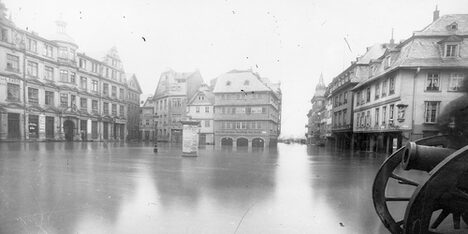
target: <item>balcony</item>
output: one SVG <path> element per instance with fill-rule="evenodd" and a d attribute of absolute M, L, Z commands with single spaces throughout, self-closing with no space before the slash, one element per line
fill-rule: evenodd
<path fill-rule="evenodd" d="M 348 124 L 344 125 L 332 126 L 332 131 L 341 131 L 348 130 L 352 130 L 352 126 L 351 124 Z"/>

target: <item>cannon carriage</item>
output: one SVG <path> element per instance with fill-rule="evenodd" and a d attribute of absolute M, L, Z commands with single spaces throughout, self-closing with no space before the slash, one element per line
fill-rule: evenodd
<path fill-rule="evenodd" d="M 420 234 L 427 233 L 468 233 L 468 226 L 462 225 L 461 220 L 468 224 L 468 115 L 467 106 L 468 100 L 465 96 L 450 103 L 439 119 L 439 125 L 441 132 L 445 134 L 421 139 L 413 142 L 409 142 L 403 147 L 397 150 L 386 159 L 378 171 L 373 184 L 372 193 L 375 210 L 385 227 L 392 233 Z"/>

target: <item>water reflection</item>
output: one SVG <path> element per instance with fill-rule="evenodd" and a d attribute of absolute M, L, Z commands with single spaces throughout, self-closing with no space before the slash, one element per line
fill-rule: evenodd
<path fill-rule="evenodd" d="M 331 151 L 325 148 L 293 144 L 289 145 L 280 144 L 277 149 L 225 149 L 217 150 L 212 146 L 202 147 L 197 158 L 182 158 L 180 149 L 169 144 L 158 144 L 159 153 L 153 154 L 152 143 L 85 143 L 28 143 L 0 144 L 0 233 L 34 232 L 69 233 L 134 233 L 136 229 L 140 233 L 254 233 L 378 233 L 385 232 L 372 207 L 371 188 L 373 178 L 384 156 L 362 153 L 351 154 Z"/>

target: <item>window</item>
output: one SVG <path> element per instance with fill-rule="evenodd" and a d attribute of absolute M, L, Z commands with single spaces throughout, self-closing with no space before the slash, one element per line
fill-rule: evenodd
<path fill-rule="evenodd" d="M 343 95 L 341 92 L 338 97 L 338 105 L 341 106 L 342 105 L 342 101 Z"/>
<path fill-rule="evenodd" d="M 359 128 L 360 126 L 360 120 L 361 116 L 360 113 L 357 113 L 356 117 L 357 115 L 356 120 L 356 127 Z"/>
<path fill-rule="evenodd" d="M 445 57 L 455 57 L 457 56 L 458 46 L 458 45 L 453 44 L 449 44 L 445 46 Z"/>
<path fill-rule="evenodd" d="M 18 84 L 7 83 L 7 100 L 10 101 L 20 101 L 20 85 Z"/>
<path fill-rule="evenodd" d="M 248 86 L 250 84 L 249 80 L 245 80 L 244 82 L 244 86 Z"/>
<path fill-rule="evenodd" d="M 371 90 L 369 86 L 366 90 L 366 103 L 370 102 L 371 98 Z"/>
<path fill-rule="evenodd" d="M 53 67 L 47 66 L 45 66 L 44 75 L 44 79 L 49 80 L 53 80 L 54 78 L 54 71 Z"/>
<path fill-rule="evenodd" d="M 103 85 L 103 94 L 104 96 L 108 96 L 109 95 L 108 91 L 109 93 L 109 84 L 105 83 Z"/>
<path fill-rule="evenodd" d="M 112 86 L 111 89 L 111 96 L 113 97 L 117 97 L 117 87 L 116 86 Z"/>
<path fill-rule="evenodd" d="M 245 114 L 245 108 L 243 107 L 238 107 L 236 108 L 235 109 L 235 113 L 238 114 Z"/>
<path fill-rule="evenodd" d="M 19 72 L 19 58 L 20 57 L 8 54 L 7 55 L 7 65 L 6 70 L 15 72 Z"/>
<path fill-rule="evenodd" d="M 81 110 L 86 111 L 87 111 L 87 99 L 85 98 L 80 98 L 80 106 Z"/>
<path fill-rule="evenodd" d="M 68 82 L 68 71 L 64 70 L 60 70 L 60 80 L 63 82 Z"/>
<path fill-rule="evenodd" d="M 380 96 L 380 82 L 377 82 L 375 85 L 375 100 L 378 100 Z"/>
<path fill-rule="evenodd" d="M 240 129 L 241 126 L 239 125 L 241 125 L 240 122 L 236 122 L 236 129 Z"/>
<path fill-rule="evenodd" d="M 347 109 L 344 109 L 343 112 L 343 125 L 346 125 L 347 121 L 346 114 L 347 116 Z"/>
<path fill-rule="evenodd" d="M 98 81 L 96 80 L 92 80 L 92 91 L 97 92 L 98 92 Z"/>
<path fill-rule="evenodd" d="M 348 93 L 349 92 L 345 91 L 343 97 L 344 98 L 343 103 L 346 104 L 347 103 L 347 99 Z"/>
<path fill-rule="evenodd" d="M 436 123 L 437 117 L 438 117 L 439 105 L 440 102 L 434 101 L 426 101 L 425 104 L 425 123 Z"/>
<path fill-rule="evenodd" d="M 27 50 L 31 52 L 37 53 L 37 41 L 30 38 L 28 38 L 27 41 Z"/>
<path fill-rule="evenodd" d="M 196 113 L 199 113 L 200 111 L 200 107 L 198 105 L 196 108 Z"/>
<path fill-rule="evenodd" d="M 379 124 L 380 110 L 379 108 L 375 108 L 375 118 L 374 116 L 375 120 L 375 125 L 377 126 Z"/>
<path fill-rule="evenodd" d="M 366 116 L 366 126 L 370 126 L 371 120 L 370 111 L 367 111 Z"/>
<path fill-rule="evenodd" d="M 54 92 L 49 91 L 45 91 L 45 105 L 54 106 Z"/>
<path fill-rule="evenodd" d="M 98 73 L 98 64 L 96 63 L 92 63 L 92 72 L 97 73 Z"/>
<path fill-rule="evenodd" d="M 80 87 L 85 90 L 87 90 L 87 78 L 85 77 L 80 77 Z"/>
<path fill-rule="evenodd" d="M 387 118 L 386 114 L 386 111 L 387 107 L 385 106 L 383 106 L 382 109 L 382 125 L 385 125 L 386 123 L 386 116 Z"/>
<path fill-rule="evenodd" d="M 83 69 L 86 69 L 86 63 L 87 61 L 81 58 L 79 60 L 79 67 Z"/>
<path fill-rule="evenodd" d="M 116 78 L 116 71 L 112 69 L 111 78 L 113 80 L 117 79 Z"/>
<path fill-rule="evenodd" d="M 392 76 L 389 80 L 389 95 L 390 95 L 394 94 L 395 90 L 395 78 L 393 77 Z"/>
<path fill-rule="evenodd" d="M 33 77 L 37 78 L 38 74 L 38 64 L 36 62 L 28 61 L 27 66 L 27 75 Z"/>
<path fill-rule="evenodd" d="M 125 114 L 124 110 L 124 106 L 122 105 L 120 105 L 119 108 L 119 112 L 120 116 L 124 116 Z"/>
<path fill-rule="evenodd" d="M 103 114 L 108 115 L 109 113 L 109 103 L 104 102 L 103 105 Z"/>
<path fill-rule="evenodd" d="M 44 56 L 52 58 L 50 57 L 53 57 L 53 47 L 51 45 L 45 44 L 44 45 Z"/>
<path fill-rule="evenodd" d="M 68 107 L 68 94 L 62 94 L 64 93 L 60 94 L 60 103 L 62 107 Z"/>
<path fill-rule="evenodd" d="M 65 47 L 59 47 L 58 51 L 58 55 L 61 59 L 62 58 L 68 59 L 68 49 Z"/>
<path fill-rule="evenodd" d="M 450 83 L 449 90 L 452 91 L 461 91 L 461 90 L 463 83 L 464 78 L 464 74 L 460 73 L 453 73 L 451 74 L 450 75 Z"/>
<path fill-rule="evenodd" d="M 112 115 L 115 116 L 117 115 L 117 105 L 116 104 L 112 104 Z"/>
<path fill-rule="evenodd" d="M 205 127 L 210 127 L 210 120 L 206 120 L 204 121 L 205 123 Z"/>
<path fill-rule="evenodd" d="M 226 83 L 226 86 L 230 86 L 231 84 L 230 80 L 229 82 L 228 80 Z"/>
<path fill-rule="evenodd" d="M 98 101 L 96 100 L 92 100 L 92 110 L 93 112 L 97 112 L 98 110 Z"/>
<path fill-rule="evenodd" d="M 76 83 L 75 77 L 76 79 L 76 74 L 74 72 L 70 72 L 70 83 L 76 84 L 74 83 Z"/>
<path fill-rule="evenodd" d="M 209 113 L 209 106 L 206 106 L 205 109 L 205 113 Z"/>
<path fill-rule="evenodd" d="M 38 89 L 33 88 L 29 87 L 28 88 L 28 103 L 33 104 L 38 104 Z"/>
<path fill-rule="evenodd" d="M 356 106 L 359 106 L 360 105 L 361 97 L 361 91 L 358 91 L 356 95 Z"/>
<path fill-rule="evenodd" d="M 427 77 L 426 86 L 426 91 L 439 91 L 439 83 L 440 85 L 439 78 L 439 74 L 437 73 L 428 73 Z"/>
<path fill-rule="evenodd" d="M 124 90 L 125 89 L 121 88 L 119 90 L 119 97 L 120 99 L 124 99 Z"/>
<path fill-rule="evenodd" d="M 389 120 L 393 121 L 394 115 L 394 104 L 392 104 L 391 106 L 390 104 L 389 113 Z"/>
<path fill-rule="evenodd" d="M 385 97 L 387 94 L 387 85 L 388 81 L 389 80 L 385 79 L 382 84 L 382 95 L 380 96 Z"/>
<path fill-rule="evenodd" d="M 1 38 L 0 39 L 5 42 L 8 42 L 8 30 L 4 28 L 0 28 L 1 36 Z"/>
<path fill-rule="evenodd" d="M 265 114 L 266 112 L 266 107 L 262 107 L 262 114 Z"/>
<path fill-rule="evenodd" d="M 70 103 L 72 107 L 76 107 L 76 96 L 74 95 L 70 95 Z"/>

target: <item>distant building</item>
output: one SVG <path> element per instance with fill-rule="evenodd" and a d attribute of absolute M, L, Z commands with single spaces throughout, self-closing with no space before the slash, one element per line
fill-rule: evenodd
<path fill-rule="evenodd" d="M 215 145 L 219 146 L 238 147 L 264 147 L 275 146 L 280 133 L 281 109 L 281 95 L 280 84 L 274 84 L 256 74 L 251 71 L 239 71 L 235 70 L 230 72 L 223 74 L 213 81 L 214 87 L 215 102 L 214 127 Z"/>
<path fill-rule="evenodd" d="M 369 64 L 372 60 L 380 57 L 384 53 L 387 46 L 386 44 L 377 44 L 370 47 L 368 47 L 366 53 L 360 57 L 347 68 L 332 80 L 333 81 L 329 84 L 330 96 L 333 107 L 331 111 L 332 119 L 332 133 L 335 140 L 335 147 L 341 149 L 352 149 L 354 140 L 353 139 L 353 121 L 352 88 L 368 77 L 369 71 Z"/>
<path fill-rule="evenodd" d="M 140 139 L 140 132 L 139 128 L 140 124 L 140 96 L 142 92 L 141 88 L 135 74 L 127 74 L 127 100 L 128 100 L 127 104 L 128 108 L 127 115 L 127 140 L 136 140 Z"/>
<path fill-rule="evenodd" d="M 182 126 L 180 122 L 183 118 L 186 118 L 186 107 L 188 99 L 195 94 L 203 83 L 203 80 L 199 71 L 197 71 L 190 73 L 181 73 L 170 70 L 161 74 L 155 93 L 153 97 L 155 108 L 155 113 L 157 116 L 157 137 L 158 141 L 164 141 L 176 143 L 182 143 Z"/>
<path fill-rule="evenodd" d="M 154 140 L 156 136 L 157 122 L 155 114 L 155 106 L 154 101 L 152 96 L 149 96 L 140 107 L 141 111 L 140 112 L 140 134 L 139 139 L 143 140 L 144 141 L 152 141 Z"/>
<path fill-rule="evenodd" d="M 202 145 L 208 144 L 213 145 L 214 143 L 214 95 L 207 85 L 202 85 L 196 93 L 192 96 L 188 102 L 187 107 L 187 116 L 192 120 L 200 121 L 199 144 Z"/>
<path fill-rule="evenodd" d="M 320 130 L 322 115 L 321 111 L 324 106 L 325 102 L 325 98 L 324 94 L 325 94 L 326 87 L 323 80 L 323 76 L 321 73 L 318 83 L 315 88 L 315 92 L 313 97 L 311 100 L 312 107 L 307 115 L 308 117 L 308 123 L 307 127 L 308 131 L 307 136 L 307 144 L 320 144 L 322 140 L 320 137 Z"/>
<path fill-rule="evenodd" d="M 331 114 L 332 108 L 332 102 L 330 96 L 329 89 L 327 88 L 323 96 L 324 96 L 324 103 L 318 113 L 318 114 L 320 118 L 319 138 L 320 140 L 319 144 L 329 146 L 333 145 L 334 147 L 334 139 L 332 136 L 331 130 L 332 126 L 332 118 Z"/>
<path fill-rule="evenodd" d="M 0 140 L 84 140 L 124 140 L 127 135 L 128 102 L 133 102 L 127 94 L 128 90 L 126 76 L 116 48 L 112 48 L 100 57 L 92 57 L 84 53 L 77 52 L 78 46 L 66 32 L 66 23 L 62 21 L 57 21 L 57 33 L 49 38 L 44 38 L 35 33 L 22 30 L 18 28 L 1 11 L 0 18 L 0 57 L 5 59 L 0 60 Z"/>
<path fill-rule="evenodd" d="M 439 130 L 438 126 L 439 116 L 450 102 L 464 95 L 461 89 L 462 83 L 467 79 L 468 73 L 468 14 L 446 15 L 439 18 L 437 9 L 434 13 L 434 21 L 422 30 L 414 32 L 413 36 L 393 48 L 386 48 L 383 54 L 371 62 L 370 68 L 364 80 L 354 87 L 354 129 L 359 149 L 363 150 L 389 152 L 409 141 L 438 134 Z"/>

